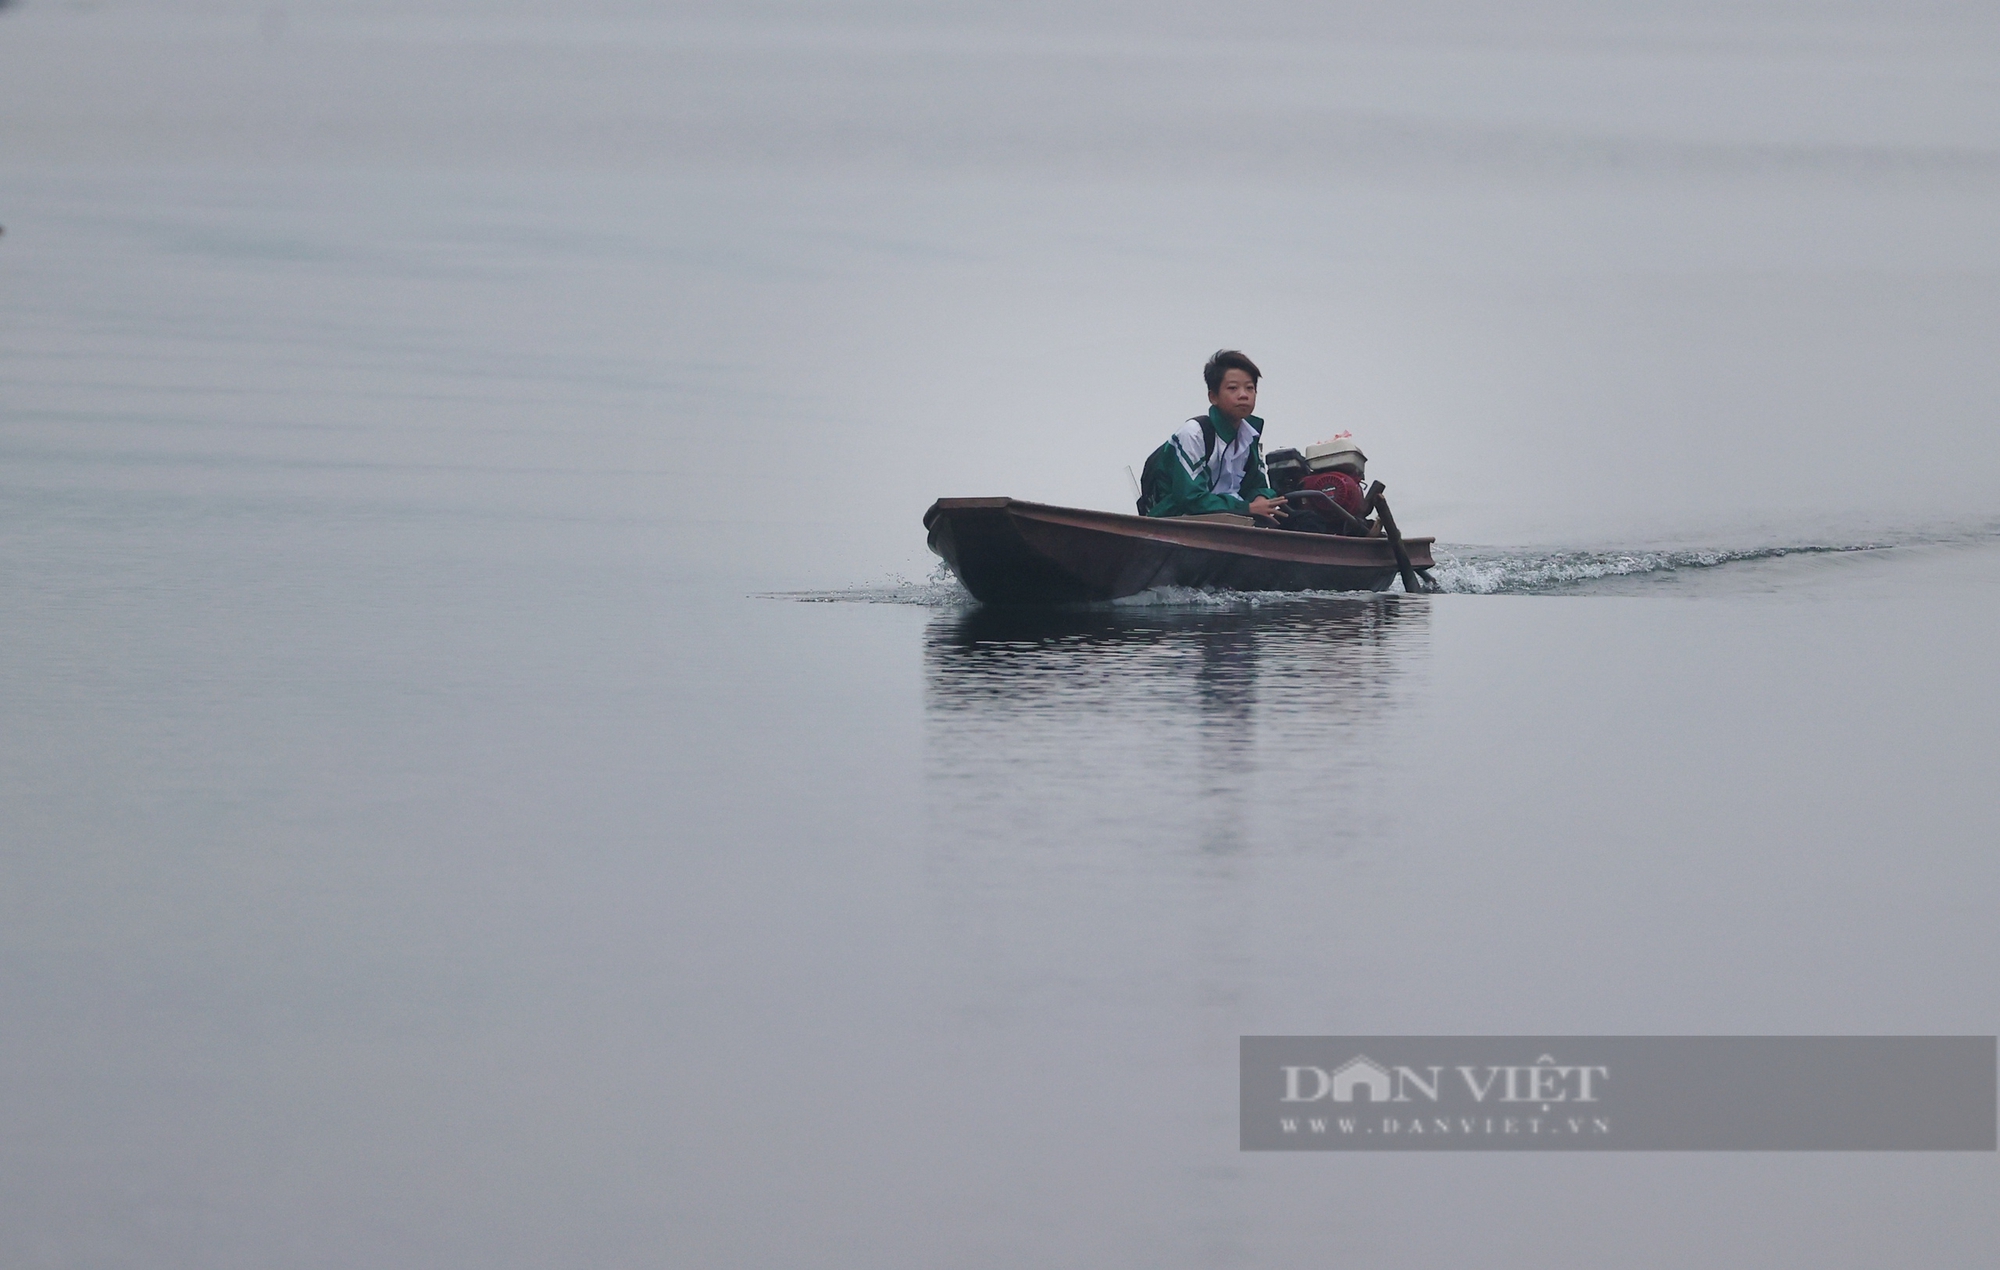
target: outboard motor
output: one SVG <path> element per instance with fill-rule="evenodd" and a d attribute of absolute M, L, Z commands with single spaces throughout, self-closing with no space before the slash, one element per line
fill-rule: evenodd
<path fill-rule="evenodd" d="M 1270 451 L 1266 456 L 1266 469 L 1273 489 L 1280 495 L 1294 491 L 1301 486 L 1309 471 L 1306 460 L 1297 449 L 1286 448 Z"/>
<path fill-rule="evenodd" d="M 1352 438 L 1351 433 L 1343 432 L 1331 440 L 1304 448 L 1302 456 L 1311 474 L 1331 471 L 1344 471 L 1357 482 L 1365 481 L 1366 456 Z"/>
<path fill-rule="evenodd" d="M 1276 470 L 1272 471 L 1273 488 L 1285 496 L 1293 517 L 1291 526 L 1309 531 L 1361 536 L 1369 533 L 1361 481 L 1365 472 L 1366 457 L 1347 431 L 1329 440 L 1297 451 L 1273 452 L 1296 455 L 1306 470 L 1292 486 L 1279 485 Z"/>

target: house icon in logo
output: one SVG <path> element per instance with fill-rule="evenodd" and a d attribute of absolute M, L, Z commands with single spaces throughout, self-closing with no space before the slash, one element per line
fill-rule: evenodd
<path fill-rule="evenodd" d="M 1393 1084 L 1390 1072 L 1364 1055 L 1358 1055 L 1332 1071 L 1331 1096 L 1336 1102 L 1354 1102 L 1356 1086 L 1366 1087 L 1370 1102 L 1387 1102 L 1392 1098 Z"/>

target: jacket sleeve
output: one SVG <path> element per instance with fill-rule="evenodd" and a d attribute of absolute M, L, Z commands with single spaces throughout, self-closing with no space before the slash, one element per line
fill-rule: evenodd
<path fill-rule="evenodd" d="M 1171 437 L 1160 449 L 1160 466 L 1166 474 L 1166 491 L 1146 512 L 1147 516 L 1166 517 L 1224 512 L 1245 513 L 1248 504 L 1242 498 L 1210 491 L 1203 476 L 1198 478 L 1190 469 Z"/>
<path fill-rule="evenodd" d="M 1240 501 L 1247 505 L 1248 501 L 1259 497 L 1276 498 L 1276 491 L 1272 488 L 1264 458 L 1260 436 L 1253 444 L 1240 489 Z"/>

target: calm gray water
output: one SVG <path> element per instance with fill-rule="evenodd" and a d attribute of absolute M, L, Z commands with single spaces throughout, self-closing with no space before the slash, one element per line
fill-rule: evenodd
<path fill-rule="evenodd" d="M 2000 1252 L 1992 1155 L 1262 1156 L 1237 1151 L 1237 1037 L 1265 1033 L 1993 1033 L 2000 1025 L 1993 625 L 2000 616 L 1998 33 L 1983 15 L 1805 7 L 1356 11 L 1253 4 L 1225 36 L 1193 10 L 674 9 L 192 4 L 14 4 L 0 13 L 0 1265 L 31 1267 L 1987 1266 Z M 932 570 L 917 520 L 932 497 L 990 492 L 1115 508 L 1143 452 L 1199 402 L 1199 361 L 1225 342 L 1261 359 L 1274 437 L 1297 444 L 1351 426 L 1410 530 L 1443 538 L 1450 595 L 1196 596 L 1040 615 L 983 610 Z M 1191 101 L 1188 85 L 1221 72 L 1257 90 Z"/>

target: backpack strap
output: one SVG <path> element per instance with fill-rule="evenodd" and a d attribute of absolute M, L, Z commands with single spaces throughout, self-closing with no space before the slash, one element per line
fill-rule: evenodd
<path fill-rule="evenodd" d="M 1158 500 L 1164 479 L 1154 469 L 1154 458 L 1159 455 L 1158 450 L 1146 460 L 1146 467 L 1138 476 L 1138 514 L 1143 517 L 1147 509 Z M 1204 414 L 1189 414 L 1188 422 L 1202 426 L 1202 464 L 1205 468 L 1216 450 L 1216 422 Z M 6 0 L 0 0 L 0 4 L 6 4 Z"/>
<path fill-rule="evenodd" d="M 1211 459 L 1217 438 L 1217 433 L 1214 423 L 1207 414 L 1200 416 L 1190 417 L 1189 421 L 1198 423 L 1202 431 L 1204 439 L 1204 447 L 1203 460 L 1205 464 Z"/>

